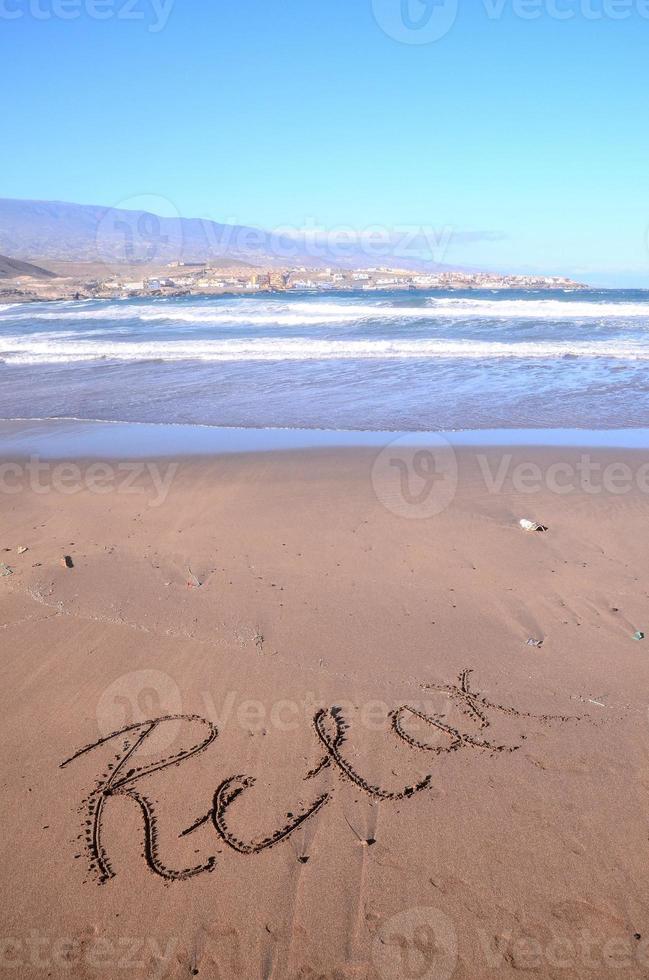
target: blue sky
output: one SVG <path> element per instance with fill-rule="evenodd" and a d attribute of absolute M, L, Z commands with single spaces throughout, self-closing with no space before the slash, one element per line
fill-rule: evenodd
<path fill-rule="evenodd" d="M 321 227 L 452 228 L 458 233 L 444 257 L 446 262 L 501 269 L 561 272 L 598 283 L 649 286 L 649 129 L 646 124 L 649 83 L 649 1 L 641 0 L 456 0 L 385 0 L 0 0 L 0 71 L 4 85 L 3 121 L 6 149 L 0 158 L 0 195 L 128 206 L 145 199 L 160 211 L 261 226 Z"/>

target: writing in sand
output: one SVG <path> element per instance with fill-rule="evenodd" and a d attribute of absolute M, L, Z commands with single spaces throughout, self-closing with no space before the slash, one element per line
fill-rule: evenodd
<path fill-rule="evenodd" d="M 197 755 L 208 751 L 218 738 L 218 729 L 211 721 L 194 714 L 163 716 L 129 725 L 81 748 L 61 764 L 61 769 L 103 746 L 110 746 L 114 754 L 80 808 L 84 820 L 81 834 L 92 874 L 100 884 L 116 876 L 112 861 L 103 839 L 103 821 L 109 800 L 118 796 L 131 798 L 140 809 L 144 827 L 143 857 L 152 872 L 168 881 L 181 881 L 213 870 L 216 865 L 216 854 L 194 867 L 172 868 L 162 858 L 159 845 L 160 807 L 147 794 L 147 777 L 181 765 Z M 192 824 L 180 832 L 179 837 L 189 836 L 206 824 L 211 824 L 219 842 L 241 855 L 256 854 L 289 839 L 296 830 L 332 801 L 334 790 L 318 792 L 316 778 L 327 769 L 333 769 L 340 777 L 374 800 L 392 803 L 408 800 L 432 786 L 432 773 L 395 791 L 369 782 L 346 756 L 344 748 L 348 726 L 340 707 L 317 710 L 313 718 L 313 731 L 321 752 L 320 761 L 303 776 L 303 781 L 314 787 L 309 803 L 288 813 L 284 824 L 262 836 L 248 840 L 243 839 L 230 828 L 229 813 L 232 803 L 256 783 L 253 775 L 235 774 L 225 779 L 213 790 L 211 804 Z M 472 671 L 468 668 L 460 673 L 457 683 L 450 685 L 421 684 L 422 688 L 443 693 L 472 722 L 473 733 L 464 732 L 450 725 L 439 716 L 429 714 L 405 703 L 389 713 L 390 733 L 413 749 L 436 756 L 451 752 L 476 750 L 497 753 L 516 751 L 526 736 L 521 734 L 518 744 L 504 745 L 487 740 L 482 734 L 490 727 L 489 713 L 497 712 L 516 718 L 531 718 L 548 723 L 572 720 L 560 715 L 534 715 L 491 702 L 471 689 L 470 678 Z M 144 750 L 169 724 L 178 727 L 189 743 L 172 754 L 150 759 Z M 408 729 L 408 721 L 417 720 L 435 736 L 436 742 L 428 743 Z"/>

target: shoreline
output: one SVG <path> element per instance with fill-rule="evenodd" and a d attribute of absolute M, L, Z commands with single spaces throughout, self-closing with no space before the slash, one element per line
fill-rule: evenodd
<path fill-rule="evenodd" d="M 225 427 L 199 424 L 132 422 L 74 419 L 0 419 L 0 456 L 21 457 L 31 455 L 53 458 L 158 458 L 168 456 L 209 456 L 225 454 L 265 453 L 327 449 L 380 449 L 388 445 L 409 446 L 435 449 L 448 446 L 453 449 L 498 447 L 611 450 L 649 450 L 649 428 L 600 429 L 554 428 L 465 429 L 440 431 L 388 431 L 329 429 Z"/>

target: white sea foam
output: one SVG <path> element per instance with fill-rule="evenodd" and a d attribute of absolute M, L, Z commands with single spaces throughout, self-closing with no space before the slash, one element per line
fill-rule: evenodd
<path fill-rule="evenodd" d="M 649 359 L 649 345 L 639 341 L 539 341 L 513 343 L 447 339 L 327 340 L 300 338 L 266 338 L 205 340 L 141 341 L 114 342 L 109 340 L 57 339 L 50 336 L 13 336 L 1 338 L 0 359 L 7 364 L 29 364 L 79 362 L 101 359 L 124 361 L 162 360 L 167 361 L 253 361 L 358 359 L 362 360 L 466 358 L 476 360 L 501 358 L 520 359 L 601 358 L 629 361 Z"/>
<path fill-rule="evenodd" d="M 644 319 L 649 327 L 649 302 L 616 302 L 580 299 L 506 299 L 428 298 L 419 306 L 405 298 L 401 301 L 389 300 L 377 296 L 361 302 L 344 300 L 312 301 L 287 299 L 245 298 L 215 302 L 198 301 L 133 303 L 129 302 L 109 302 L 98 304 L 34 304 L 29 307 L 0 307 L 0 323 L 22 321 L 132 321 L 145 323 L 170 322 L 189 324 L 252 326 L 270 325 L 287 326 L 345 323 L 368 320 L 394 321 L 419 319 L 566 320 Z"/>
<path fill-rule="evenodd" d="M 431 308 L 439 316 L 480 318 L 491 319 L 520 319 L 565 320 L 620 318 L 645 318 L 649 326 L 649 303 L 616 303 L 588 300 L 526 299 L 500 299 L 492 300 L 464 299 L 436 299 L 431 301 Z"/>

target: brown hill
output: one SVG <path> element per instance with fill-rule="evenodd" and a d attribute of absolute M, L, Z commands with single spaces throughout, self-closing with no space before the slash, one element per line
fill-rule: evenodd
<path fill-rule="evenodd" d="M 10 279 L 22 276 L 29 276 L 35 278 L 55 278 L 56 274 L 50 271 L 27 262 L 0 255 L 0 279 Z"/>

